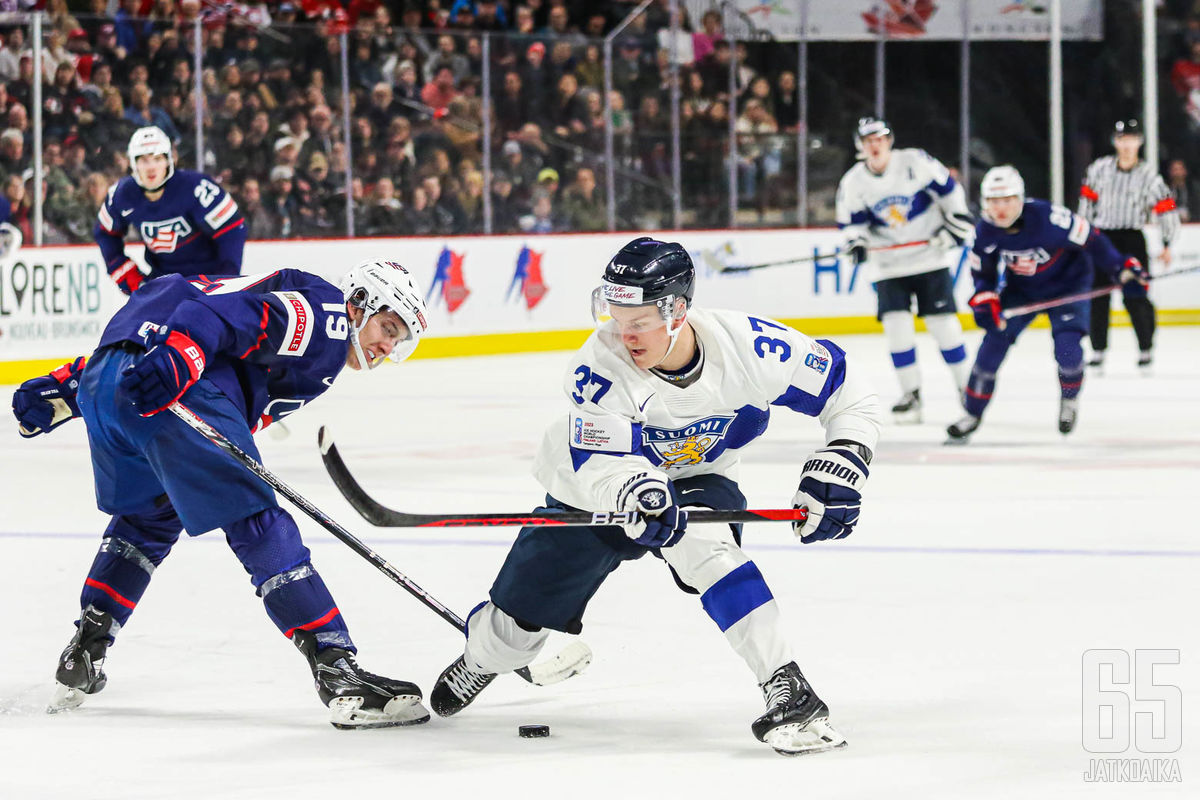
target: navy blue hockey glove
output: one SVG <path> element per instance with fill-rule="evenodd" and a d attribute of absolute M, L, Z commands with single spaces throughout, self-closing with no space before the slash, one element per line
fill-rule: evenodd
<path fill-rule="evenodd" d="M 1149 275 L 1146 269 L 1136 257 L 1128 257 L 1124 263 L 1118 275 L 1119 282 L 1123 285 L 1135 280 L 1143 286 L 1149 285 Z"/>
<path fill-rule="evenodd" d="M 865 238 L 861 237 L 856 237 L 847 241 L 843 248 L 843 250 L 847 255 L 855 266 L 860 265 L 866 261 L 868 257 L 867 243 Z"/>
<path fill-rule="evenodd" d="M 670 547 L 681 539 L 687 526 L 687 513 L 672 501 L 668 483 L 660 478 L 641 473 L 628 481 L 618 495 L 618 510 L 637 512 L 637 520 L 622 525 L 626 535 L 638 544 L 653 548 Z"/>
<path fill-rule="evenodd" d="M 969 299 L 968 303 L 972 309 L 977 326 L 986 331 L 1002 330 L 1006 327 L 1006 322 L 1002 315 L 999 294 L 991 290 L 977 292 Z"/>
<path fill-rule="evenodd" d="M 126 394 L 141 416 L 148 417 L 165 409 L 180 398 L 199 378 L 205 367 L 206 357 L 201 347 L 184 333 L 164 327 L 146 336 L 147 352 L 140 360 L 124 369 L 118 387 Z"/>
<path fill-rule="evenodd" d="M 80 415 L 76 397 L 79 384 L 79 377 L 86 363 L 86 358 L 82 356 L 69 363 L 61 366 L 47 375 L 27 380 L 14 392 L 12 404 L 13 412 L 19 424 L 19 432 L 22 437 L 29 438 L 47 432 Z"/>
<path fill-rule="evenodd" d="M 860 454 L 845 446 L 832 446 L 817 451 L 806 460 L 798 489 L 793 499 L 793 508 L 807 508 L 808 520 L 793 522 L 793 530 L 803 543 L 844 538 L 852 532 L 860 516 L 861 491 L 869 474 L 867 464 Z"/>

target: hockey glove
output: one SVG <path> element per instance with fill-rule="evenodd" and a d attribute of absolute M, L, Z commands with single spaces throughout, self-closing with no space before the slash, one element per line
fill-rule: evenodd
<path fill-rule="evenodd" d="M 939 229 L 931 236 L 929 241 L 931 245 L 942 250 L 950 250 L 962 246 L 965 240 L 957 235 L 948 227 L 944 226 Z"/>
<path fill-rule="evenodd" d="M 687 525 L 687 513 L 673 503 L 668 483 L 659 478 L 640 473 L 627 482 L 618 495 L 618 510 L 636 512 L 636 520 L 622 525 L 626 536 L 638 544 L 653 548 L 669 547 L 677 543 L 684 533 Z"/>
<path fill-rule="evenodd" d="M 1132 281 L 1136 281 L 1143 286 L 1147 286 L 1149 282 L 1149 275 L 1146 269 L 1136 257 L 1128 257 L 1124 263 L 1118 275 L 1119 282 L 1123 285 Z"/>
<path fill-rule="evenodd" d="M 19 424 L 19 432 L 22 437 L 29 438 L 47 432 L 80 415 L 76 397 L 79 384 L 79 376 L 86 363 L 86 358 L 81 356 L 46 375 L 25 381 L 14 393 L 12 407 Z"/>
<path fill-rule="evenodd" d="M 199 378 L 205 367 L 206 358 L 202 349 L 186 334 L 164 327 L 146 336 L 147 352 L 140 360 L 124 369 L 117 388 L 126 394 L 141 416 L 148 417 L 163 410 L 179 399 Z"/>
<path fill-rule="evenodd" d="M 859 518 L 862 488 L 869 474 L 867 464 L 860 454 L 845 446 L 832 446 L 817 451 L 806 460 L 798 489 L 793 498 L 793 507 L 808 509 L 808 520 L 792 522 L 794 533 L 801 538 L 802 543 L 844 538 L 852 532 Z"/>
<path fill-rule="evenodd" d="M 136 263 L 129 259 L 126 260 L 110 273 L 114 281 L 124 294 L 130 295 L 139 288 L 145 280 Z"/>
<path fill-rule="evenodd" d="M 994 290 L 975 292 L 968 302 L 973 311 L 976 324 L 985 331 L 1002 330 L 1006 327 L 1006 322 L 1001 313 L 1000 297 Z"/>
<path fill-rule="evenodd" d="M 851 260 L 855 266 L 859 266 L 867 260 L 868 256 L 867 243 L 865 238 L 861 237 L 856 237 L 847 241 L 843 248 L 843 250 Z"/>

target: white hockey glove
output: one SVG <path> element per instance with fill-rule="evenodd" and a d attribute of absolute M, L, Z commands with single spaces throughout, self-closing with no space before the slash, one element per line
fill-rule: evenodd
<path fill-rule="evenodd" d="M 681 539 L 687 526 L 687 512 L 680 509 L 672 499 L 669 483 L 660 478 L 651 476 L 646 473 L 640 473 L 630 479 L 621 489 L 618 495 L 618 510 L 638 512 L 635 521 L 622 525 L 626 536 L 637 543 L 650 548 L 670 547 Z"/>
<path fill-rule="evenodd" d="M 845 538 L 852 532 L 859 518 L 862 488 L 869 474 L 867 462 L 860 453 L 848 446 L 836 445 L 816 451 L 806 460 L 798 489 L 793 498 L 793 507 L 808 509 L 807 521 L 793 523 L 793 530 L 803 543 Z"/>
<path fill-rule="evenodd" d="M 954 214 L 947 218 L 942 226 L 930 238 L 930 245 L 943 250 L 949 250 L 960 247 L 973 238 L 974 228 L 969 216 Z"/>

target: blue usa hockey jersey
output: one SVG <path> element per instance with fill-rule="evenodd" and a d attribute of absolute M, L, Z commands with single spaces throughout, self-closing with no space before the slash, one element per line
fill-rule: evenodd
<path fill-rule="evenodd" d="M 187 333 L 205 352 L 207 364 L 202 377 L 209 380 L 243 410 L 251 430 L 258 430 L 293 412 L 326 390 L 345 365 L 348 351 L 349 320 L 342 291 L 320 277 L 299 270 L 283 269 L 272 273 L 220 279 L 194 278 L 172 275 L 150 282 L 137 291 L 109 322 L 101 338 L 100 347 L 123 342 L 143 343 L 145 335 L 163 325 Z"/>
<path fill-rule="evenodd" d="M 110 188 L 106 199 L 99 211 L 93 234 L 111 274 L 126 261 L 124 240 L 127 231 L 132 225 L 146 244 L 145 258 L 153 278 L 168 274 L 199 275 L 235 275 L 241 272 L 246 227 L 243 216 L 234 199 L 215 182 L 203 174 L 187 170 L 177 170 L 167 182 L 159 199 L 151 202 L 132 176 L 125 176 Z"/>
<path fill-rule="evenodd" d="M 976 292 L 1003 289 L 1033 300 L 1063 296 L 1092 288 L 1094 263 L 1110 272 L 1115 283 L 1124 259 L 1105 235 L 1068 209 L 1043 200 L 1031 199 L 1025 202 L 1022 214 L 1014 226 L 1008 229 L 1000 228 L 981 218 L 977 224 L 975 241 L 972 249 L 971 266 Z"/>

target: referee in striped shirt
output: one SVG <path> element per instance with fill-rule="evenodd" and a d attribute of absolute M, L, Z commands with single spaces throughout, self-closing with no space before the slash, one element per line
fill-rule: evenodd
<path fill-rule="evenodd" d="M 1163 247 L 1160 258 L 1165 265 L 1170 261 L 1169 245 L 1179 229 L 1180 222 L 1175 203 L 1163 179 L 1152 165 L 1139 160 L 1139 150 L 1144 140 L 1140 124 L 1135 118 L 1115 123 L 1112 141 L 1117 155 L 1099 158 L 1088 167 L 1081 191 L 1078 213 L 1106 234 L 1116 249 L 1149 265 L 1146 242 L 1142 227 L 1151 222 L 1157 223 L 1162 237 Z M 1124 304 L 1135 332 L 1140 352 L 1138 366 L 1147 371 L 1152 361 L 1153 336 L 1156 324 L 1155 309 L 1147 295 L 1147 288 L 1135 280 L 1122 286 Z M 1094 354 L 1088 366 L 1102 368 L 1107 347 L 1111 294 L 1106 294 L 1091 300 L 1090 338 Z M 1112 285 L 1111 277 L 1097 266 L 1093 285 L 1097 288 Z"/>

